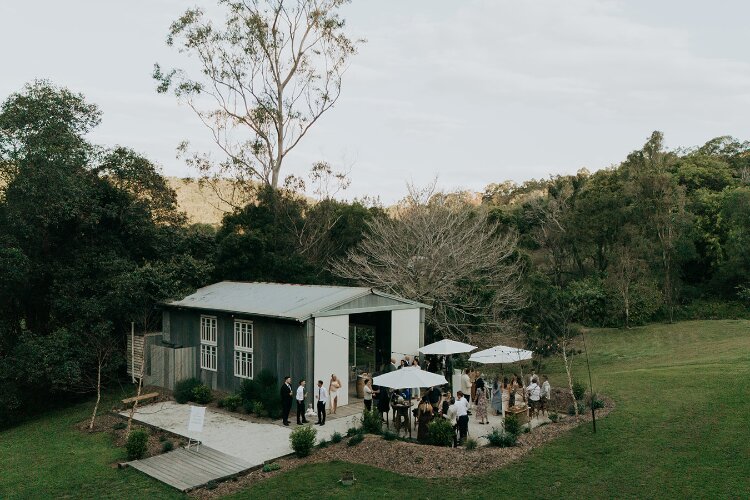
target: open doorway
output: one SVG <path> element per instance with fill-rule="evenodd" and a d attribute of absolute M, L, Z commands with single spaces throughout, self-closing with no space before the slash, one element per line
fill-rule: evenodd
<path fill-rule="evenodd" d="M 349 398 L 363 398 L 363 375 L 371 376 L 381 370 L 383 365 L 389 361 L 391 340 L 391 311 L 381 311 L 377 312 L 353 314 L 349 316 Z"/>

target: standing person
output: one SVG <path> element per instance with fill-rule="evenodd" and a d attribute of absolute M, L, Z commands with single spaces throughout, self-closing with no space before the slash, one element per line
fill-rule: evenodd
<path fill-rule="evenodd" d="M 437 356 L 433 355 L 429 356 L 429 360 L 428 364 L 427 369 L 430 373 L 437 373 L 439 368 L 438 367 L 438 363 Z"/>
<path fill-rule="evenodd" d="M 421 389 L 418 387 L 414 387 L 411 391 L 411 397 L 415 399 L 421 399 Z M 411 367 L 414 368 L 421 369 L 421 368 L 418 356 L 414 356 L 411 363 Z"/>
<path fill-rule="evenodd" d="M 294 397 L 293 392 L 291 385 L 291 377 L 287 376 L 284 379 L 284 383 L 280 389 L 280 396 L 282 404 L 282 417 L 283 425 L 288 426 L 289 424 L 289 415 Z"/>
<path fill-rule="evenodd" d="M 530 374 L 528 378 L 529 382 L 529 386 L 530 385 L 534 378 L 538 378 L 536 374 L 534 369 L 532 369 L 532 371 L 531 376 Z"/>
<path fill-rule="evenodd" d="M 467 411 L 469 406 L 470 401 L 469 400 L 469 395 L 471 394 L 472 384 L 470 374 L 470 369 L 467 368 L 461 376 L 461 386 L 460 391 L 463 393 L 467 403 Z"/>
<path fill-rule="evenodd" d="M 387 368 L 387 372 L 391 372 L 396 370 L 397 368 L 395 357 L 394 359 L 393 357 L 390 359 L 390 363 Z"/>
<path fill-rule="evenodd" d="M 526 388 L 526 392 L 528 395 L 529 406 L 531 409 L 531 416 L 533 417 L 535 413 L 538 413 L 540 399 L 541 397 L 541 389 L 538 384 L 538 380 L 535 376 L 532 380 L 531 384 Z"/>
<path fill-rule="evenodd" d="M 476 400 L 475 404 L 476 412 L 476 417 L 480 424 L 484 425 L 489 423 L 487 413 L 487 402 L 486 389 L 484 385 L 483 380 L 479 377 L 476 384 Z M 481 388 L 479 382 L 481 381 Z"/>
<path fill-rule="evenodd" d="M 444 417 L 450 421 L 453 428 L 453 446 L 456 447 L 457 445 L 457 409 L 456 402 L 454 398 L 450 397 L 446 402 L 447 406 L 446 410 L 443 414 Z"/>
<path fill-rule="evenodd" d="M 476 370 L 471 370 L 469 376 L 470 374 L 471 386 L 471 392 L 470 403 L 475 404 L 476 400 L 476 392 L 477 388 L 476 386 L 476 382 L 478 375 L 478 371 Z"/>
<path fill-rule="evenodd" d="M 526 392 L 524 389 L 524 385 L 523 380 L 521 376 L 518 376 L 516 381 L 518 390 L 519 389 L 521 389 L 521 393 L 523 401 L 526 402 L 527 400 Z"/>
<path fill-rule="evenodd" d="M 492 386 L 490 403 L 492 407 L 495 411 L 497 415 L 502 415 L 503 411 L 502 402 L 503 404 L 503 387 L 498 374 L 495 379 Z"/>
<path fill-rule="evenodd" d="M 378 387 L 376 391 L 377 395 L 377 408 L 382 420 L 383 412 L 387 416 L 390 409 L 390 396 L 388 393 L 388 389 L 384 387 Z"/>
<path fill-rule="evenodd" d="M 339 389 L 341 388 L 341 384 L 338 378 L 335 374 L 332 374 L 329 384 L 329 398 L 331 405 L 331 413 L 336 414 L 338 399 L 337 401 L 338 393 Z"/>
<path fill-rule="evenodd" d="M 518 387 L 517 382 L 517 375 L 514 373 L 512 377 L 508 386 L 509 402 L 509 406 L 511 407 L 515 406 L 515 392 Z"/>
<path fill-rule="evenodd" d="M 433 412 L 437 414 L 439 404 L 442 396 L 442 392 L 438 386 L 434 386 L 428 391 L 427 396 L 430 403 L 433 408 Z"/>
<path fill-rule="evenodd" d="M 510 384 L 507 377 L 504 376 L 502 386 L 502 415 L 504 419 L 505 415 L 505 411 L 510 407 Z"/>
<path fill-rule="evenodd" d="M 367 411 L 372 411 L 373 395 L 378 393 L 373 390 L 370 379 L 364 379 L 364 404 Z"/>
<path fill-rule="evenodd" d="M 458 398 L 456 401 L 456 409 L 457 423 L 459 434 L 459 439 L 462 444 L 468 434 L 468 423 L 469 419 L 468 414 L 468 401 L 462 391 L 458 391 L 457 394 Z"/>
<path fill-rule="evenodd" d="M 325 425 L 326 415 L 326 407 L 328 400 L 328 391 L 323 386 L 323 381 L 319 379 L 318 384 L 316 391 L 315 398 L 317 401 L 317 415 L 318 421 L 315 425 Z"/>
<path fill-rule="evenodd" d="M 434 416 L 433 408 L 426 395 L 421 401 L 417 409 L 417 418 L 418 430 L 417 437 L 418 441 L 425 443 L 428 438 L 428 425 Z"/>
<path fill-rule="evenodd" d="M 297 424 L 300 425 L 307 422 L 305 415 L 305 398 L 306 400 L 305 387 L 306 382 L 303 378 L 299 381 L 299 385 L 296 392 L 297 414 Z"/>
<path fill-rule="evenodd" d="M 548 404 L 551 396 L 551 387 L 547 375 L 542 375 L 543 381 L 541 389 L 540 412 L 546 415 L 547 411 Z"/>

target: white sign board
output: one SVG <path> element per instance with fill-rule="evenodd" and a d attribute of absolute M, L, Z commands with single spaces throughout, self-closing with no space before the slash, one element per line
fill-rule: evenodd
<path fill-rule="evenodd" d="M 206 407 L 200 407 L 192 406 L 191 409 L 188 427 L 188 432 L 202 432 L 203 426 L 204 424 Z"/>

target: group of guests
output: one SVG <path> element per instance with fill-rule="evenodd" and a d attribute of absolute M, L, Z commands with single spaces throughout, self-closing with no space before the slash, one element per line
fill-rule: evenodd
<path fill-rule="evenodd" d="M 292 391 L 291 381 L 291 377 L 286 376 L 280 390 L 280 394 L 282 405 L 282 417 L 283 425 L 289 426 L 289 416 L 293 401 L 296 401 L 297 419 L 297 424 L 300 425 L 308 422 L 306 418 L 306 401 L 307 397 L 306 382 L 305 378 L 300 380 L 296 391 Z M 318 380 L 317 386 L 314 390 L 314 398 L 316 405 L 317 420 L 316 425 L 325 425 L 326 415 L 327 411 L 335 415 L 338 404 L 338 393 L 342 386 L 341 382 L 335 374 L 332 374 L 327 389 L 324 385 L 323 380 Z M 330 402 L 330 407 L 327 409 Z"/>
<path fill-rule="evenodd" d="M 547 376 L 538 377 L 534 372 L 528 377 L 529 383 L 525 385 L 522 377 L 514 373 L 510 378 L 497 376 L 489 388 L 480 371 L 467 368 L 461 376 L 461 385 L 455 396 L 449 391 L 444 392 L 439 386 L 430 387 L 420 396 L 420 388 L 393 390 L 373 386 L 371 379 L 364 379 L 364 404 L 367 411 L 372 411 L 374 406 L 381 415 L 390 411 L 397 406 L 409 406 L 413 396 L 421 400 L 413 411 L 419 441 L 427 440 L 427 425 L 436 417 L 449 419 L 457 434 L 456 441 L 464 441 L 468 433 L 469 416 L 474 408 L 479 425 L 489 424 L 488 407 L 492 407 L 496 414 L 504 417 L 507 410 L 516 405 L 519 398 L 528 406 L 532 417 L 541 414 L 546 414 L 551 392 L 551 387 Z M 307 397 L 306 380 L 300 380 L 296 392 L 292 390 L 291 377 L 286 377 L 281 388 L 282 414 L 283 423 L 288 426 L 292 402 L 296 399 L 297 409 L 297 424 L 307 424 L 305 402 Z M 337 376 L 333 373 L 326 389 L 322 380 L 318 380 L 314 393 L 317 413 L 317 425 L 325 425 L 326 413 L 330 402 L 330 413 L 336 414 L 338 402 L 338 392 L 343 387 Z M 392 358 L 390 371 L 409 366 L 420 366 L 418 357 L 411 359 L 407 356 L 398 367 Z"/>
<path fill-rule="evenodd" d="M 541 379 L 533 372 L 528 378 L 528 385 L 525 385 L 522 377 L 514 373 L 510 380 L 507 376 L 500 379 L 499 375 L 494 381 L 491 390 L 490 403 L 497 415 L 504 415 L 508 408 L 516 406 L 519 398 L 530 408 L 531 416 L 546 414 L 551 394 L 551 386 L 547 375 L 542 375 Z"/>

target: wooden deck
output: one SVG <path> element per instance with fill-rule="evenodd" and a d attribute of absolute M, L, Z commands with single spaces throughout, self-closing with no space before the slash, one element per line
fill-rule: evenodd
<path fill-rule="evenodd" d="M 203 445 L 197 448 L 193 445 L 190 450 L 183 448 L 145 459 L 129 462 L 128 465 L 183 492 L 186 492 L 204 485 L 210 481 L 220 481 L 234 476 L 252 468 L 251 464 L 241 459 L 233 457 Z"/>

